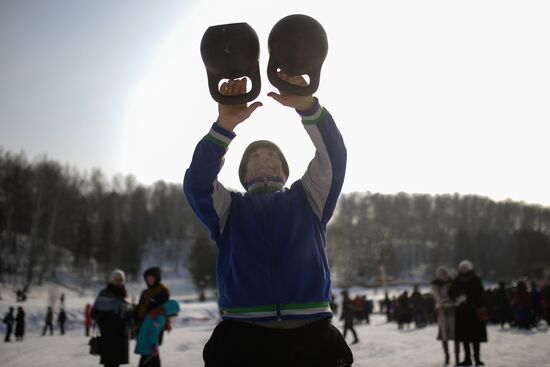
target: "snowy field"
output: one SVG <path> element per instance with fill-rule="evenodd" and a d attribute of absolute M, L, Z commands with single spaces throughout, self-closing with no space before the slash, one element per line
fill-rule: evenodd
<path fill-rule="evenodd" d="M 84 367 L 98 365 L 99 358 L 88 354 L 88 338 L 84 336 L 82 324 L 82 311 L 86 303 L 94 301 L 92 292 L 83 295 L 64 289 L 69 319 L 67 335 L 59 336 L 57 329 L 54 336 L 40 336 L 45 307 L 48 297 L 52 298 L 59 293 L 59 288 L 53 292 L 51 288 L 31 295 L 28 301 L 22 304 L 17 304 L 5 291 L 1 292 L 4 298 L 0 303 L 0 311 L 3 316 L 10 305 L 21 305 L 26 309 L 28 328 L 24 342 L 0 343 L 0 367 L 25 367 L 42 366 L 71 367 L 76 365 Z M 435 339 L 436 327 L 432 326 L 422 329 L 398 330 L 395 323 L 385 323 L 385 316 L 373 315 L 371 325 L 357 325 L 360 343 L 351 346 L 355 359 L 354 366 L 377 366 L 438 367 L 442 366 L 443 356 L 440 345 Z M 166 337 L 160 351 L 163 366 L 202 366 L 202 349 L 218 320 L 218 313 L 216 303 L 212 301 L 203 303 L 189 302 L 187 296 L 174 297 L 181 301 L 182 311 L 179 316 L 173 323 L 173 330 Z M 530 332 L 511 329 L 502 330 L 496 326 L 488 326 L 489 344 L 482 344 L 482 358 L 488 367 L 515 367 L 519 366 L 540 367 L 550 366 L 550 333 L 545 329 Z M 130 365 L 138 366 L 138 356 L 131 354 Z M 342 330 L 341 321 L 334 322 Z M 375 299 L 378 294 L 370 294 Z M 348 342 L 353 339 L 348 334 Z"/>

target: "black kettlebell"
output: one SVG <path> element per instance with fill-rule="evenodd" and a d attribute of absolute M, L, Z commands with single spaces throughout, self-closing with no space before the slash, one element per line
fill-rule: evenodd
<path fill-rule="evenodd" d="M 214 100 L 220 104 L 231 105 L 245 104 L 255 99 L 259 94 L 261 87 L 261 82 L 259 70 L 259 42 L 257 34 L 248 23 L 239 23 L 227 24 L 212 26 L 207 29 L 203 36 L 200 47 L 202 59 L 206 68 L 210 93 Z M 220 94 L 218 86 L 221 79 L 234 79 L 247 76 L 252 84 L 250 92 L 240 95 L 228 96 Z"/>
<path fill-rule="evenodd" d="M 320 23 L 310 16 L 299 14 L 293 14 L 285 17 L 275 24 L 269 35 L 268 44 L 270 54 L 267 72 L 270 83 L 277 88 L 288 93 L 305 96 L 311 95 L 318 89 L 322 65 L 328 52 L 328 42 L 326 33 Z M 310 80 L 309 85 L 304 87 L 291 84 L 280 79 L 277 75 L 277 68 L 291 76 L 302 75 L 308 75 Z"/>

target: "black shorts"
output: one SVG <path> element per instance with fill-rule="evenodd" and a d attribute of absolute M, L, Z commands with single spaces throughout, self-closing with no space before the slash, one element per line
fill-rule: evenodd
<path fill-rule="evenodd" d="M 244 322 L 225 320 L 217 325 L 203 351 L 203 357 L 206 367 L 304 367 L 310 366 L 321 367 L 347 367 L 352 365 L 353 361 L 352 353 L 338 329 L 332 326 L 329 319 L 323 319 L 295 329 L 273 329 Z"/>

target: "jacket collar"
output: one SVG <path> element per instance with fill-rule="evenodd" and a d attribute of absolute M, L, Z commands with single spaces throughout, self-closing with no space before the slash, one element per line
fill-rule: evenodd
<path fill-rule="evenodd" d="M 279 191 L 283 189 L 285 184 L 284 180 L 280 177 L 269 176 L 267 177 L 261 177 L 255 178 L 251 180 L 247 183 L 247 192 L 270 192 Z"/>

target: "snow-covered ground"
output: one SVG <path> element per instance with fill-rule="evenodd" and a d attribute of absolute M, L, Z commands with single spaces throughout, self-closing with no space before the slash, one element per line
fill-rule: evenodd
<path fill-rule="evenodd" d="M 0 367 L 13 367 L 54 366 L 58 367 L 79 366 L 98 366 L 98 357 L 88 355 L 88 338 L 84 336 L 82 324 L 82 313 L 85 304 L 93 302 L 94 292 L 79 293 L 50 285 L 31 294 L 28 301 L 19 305 L 4 288 L 2 295 L 4 299 L 0 301 L 0 312 L 3 316 L 10 305 L 16 306 L 22 305 L 27 312 L 27 333 L 24 342 L 0 343 Z M 440 344 L 435 340 L 436 327 L 432 326 L 422 329 L 414 329 L 399 331 L 394 323 L 387 324 L 384 317 L 380 315 L 373 315 L 371 325 L 357 325 L 360 343 L 351 346 L 355 359 L 354 366 L 403 366 L 414 367 L 441 366 L 443 358 Z M 202 303 L 191 301 L 193 294 L 175 296 L 181 303 L 182 311 L 177 319 L 172 322 L 173 330 L 166 337 L 161 349 L 162 366 L 202 366 L 202 349 L 218 320 L 217 304 L 213 301 Z M 550 333 L 545 329 L 530 332 L 511 329 L 502 330 L 497 326 L 488 326 L 489 343 L 482 345 L 482 357 L 487 366 L 502 367 L 514 367 L 518 366 L 541 367 L 550 366 Z M 46 305 L 61 292 L 65 292 L 66 304 L 70 321 L 67 334 L 63 336 L 58 335 L 57 329 L 54 336 L 39 336 Z M 138 365 L 138 356 L 131 354 L 130 365 Z M 369 298 L 378 298 L 381 294 L 368 290 Z M 342 330 L 341 322 L 336 319 L 335 324 Z M 365 291 L 358 288 L 351 291 Z"/>

